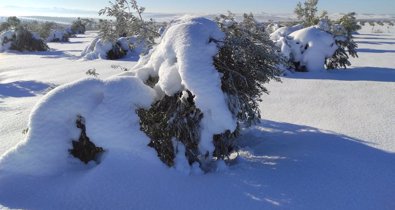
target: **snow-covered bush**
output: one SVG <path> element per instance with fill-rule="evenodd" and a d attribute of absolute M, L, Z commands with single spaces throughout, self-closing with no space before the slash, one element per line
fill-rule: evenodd
<path fill-rule="evenodd" d="M 251 16 L 246 15 L 243 22 L 237 23 L 229 16 L 221 16 L 217 22 L 202 18 L 185 17 L 173 22 L 163 35 L 161 43 L 140 60 L 134 69 L 117 76 L 104 80 L 93 78 L 79 81 L 56 88 L 41 99 L 30 115 L 27 138 L 16 149 L 1 157 L 0 162 L 0 171 L 34 175 L 48 175 L 61 174 L 67 171 L 87 169 L 96 166 L 92 161 L 103 164 L 124 158 L 134 161 L 158 161 L 154 151 L 168 165 L 182 170 L 197 169 L 209 170 L 216 165 L 214 160 L 227 159 L 229 154 L 233 150 L 231 140 L 237 133 L 239 126 L 252 124 L 259 116 L 257 104 L 261 94 L 266 91 L 262 84 L 272 78 L 276 79 L 279 72 L 276 68 L 279 60 L 274 45 Z M 85 168 L 80 162 L 89 163 Z M 223 26 L 223 22 L 230 23 Z M 148 148 L 147 144 L 155 149 Z"/>
<path fill-rule="evenodd" d="M 15 32 L 13 31 L 7 31 L 0 34 L 0 52 L 6 51 L 10 49 L 13 41 L 15 38 Z"/>
<path fill-rule="evenodd" d="M 281 49 L 282 54 L 287 58 L 292 67 L 297 71 L 317 71 L 325 69 L 325 64 L 326 60 L 332 57 L 337 49 L 336 41 L 333 35 L 327 32 L 322 30 L 315 26 L 310 27 L 295 31 L 287 36 L 279 38 L 276 43 Z"/>
<path fill-rule="evenodd" d="M 92 42 L 84 51 L 81 55 L 86 59 L 94 59 L 98 58 L 105 59 L 118 59 L 126 56 L 138 58 L 142 54 L 146 54 L 152 47 L 155 43 L 155 38 L 159 36 L 159 35 L 156 31 L 155 25 L 153 21 L 144 21 L 141 16 L 144 10 L 144 8 L 138 6 L 136 0 L 115 0 L 115 2 L 110 2 L 111 5 L 99 11 L 99 15 L 104 15 L 115 18 L 115 21 L 109 20 L 101 20 L 99 24 L 99 37 Z M 132 10 L 136 12 L 137 16 L 133 15 Z"/>
<path fill-rule="evenodd" d="M 136 0 L 115 0 L 115 2 L 110 2 L 110 6 L 106 7 L 99 11 L 99 15 L 105 15 L 115 19 L 114 21 L 110 20 L 102 20 L 100 23 L 100 31 L 99 36 L 103 39 L 115 42 L 118 38 L 123 37 L 138 37 L 140 43 L 145 43 L 146 51 L 152 48 L 155 43 L 155 39 L 161 35 L 157 31 L 157 25 L 151 20 L 146 22 L 142 17 L 142 13 L 146 10 L 142 7 L 139 7 Z M 133 11 L 137 14 L 135 15 L 131 12 Z"/>
<path fill-rule="evenodd" d="M 14 31 L 7 31 L 1 34 L 0 37 L 0 52 L 7 51 L 7 50 L 28 51 L 47 51 L 49 48 L 43 40 L 37 35 L 29 31 L 23 27 L 17 27 L 19 28 Z"/>
<path fill-rule="evenodd" d="M 212 160 L 227 159 L 234 148 L 232 138 L 238 135 L 238 129 L 241 124 L 248 126 L 257 121 L 260 117 L 257 103 L 262 93 L 267 91 L 262 85 L 270 79 L 276 79 L 279 72 L 277 65 L 280 61 L 276 52 L 276 48 L 262 29 L 261 25 L 257 24 L 251 15 L 245 15 L 243 22 L 237 23 L 232 16 L 223 15 L 217 19 L 217 23 L 204 18 L 194 18 L 186 17 L 172 22 L 163 35 L 161 43 L 146 56 L 142 58 L 134 69 L 139 77 L 158 92 L 159 98 L 150 109 L 142 109 L 138 111 L 140 118 L 141 129 L 151 138 L 150 146 L 156 149 L 159 158 L 169 166 L 177 165 L 175 161 L 185 156 L 191 165 L 198 163 L 203 170 L 211 170 Z"/>
<path fill-rule="evenodd" d="M 70 26 L 71 32 L 70 30 L 71 34 L 84 34 L 86 30 L 86 27 L 84 23 L 81 19 L 81 18 L 76 19 L 78 20 L 73 21 L 71 27 Z"/>
<path fill-rule="evenodd" d="M 294 12 L 297 16 L 298 19 L 301 20 L 305 27 L 309 27 L 310 26 L 315 25 L 318 23 L 319 19 L 316 15 L 316 14 L 318 10 L 317 8 L 318 0 L 305 0 L 303 6 L 301 2 L 298 2 L 298 3 L 294 11 Z"/>
<path fill-rule="evenodd" d="M 98 37 L 92 41 L 84 50 L 81 54 L 82 57 L 87 60 L 100 59 L 108 59 L 113 60 L 121 58 L 125 56 L 132 58 L 138 58 L 141 54 L 145 54 L 147 49 L 144 42 L 143 44 L 140 39 L 136 37 L 123 37 L 119 38 L 114 42 Z"/>
<path fill-rule="evenodd" d="M 357 23 L 354 13 L 348 13 L 338 20 L 334 21 L 330 21 L 325 10 L 320 17 L 316 16 L 318 0 L 307 0 L 304 4 L 298 3 L 295 12 L 303 25 L 308 27 L 302 29 L 302 25 L 298 25 L 291 27 L 283 27 L 273 32 L 270 36 L 272 41 L 274 41 L 281 49 L 282 54 L 288 59 L 288 66 L 297 71 L 314 71 L 326 69 L 330 69 L 345 68 L 350 65 L 349 56 L 353 57 L 357 57 L 356 49 L 358 45 L 354 42 L 352 34 L 361 28 Z"/>
<path fill-rule="evenodd" d="M 47 38 L 47 42 L 68 42 L 69 40 L 69 35 L 66 30 L 58 29 L 54 29 L 56 30 L 51 30 L 51 31 L 48 37 Z"/>
<path fill-rule="evenodd" d="M 42 38 L 46 40 L 50 35 L 51 31 L 57 28 L 61 28 L 56 23 L 52 22 L 43 22 L 34 21 L 30 22 L 24 23 L 24 25 L 28 30 L 36 33 Z"/>
<path fill-rule="evenodd" d="M 333 24 L 330 31 L 335 37 L 338 48 L 333 56 L 326 61 L 326 67 L 329 69 L 346 68 L 351 65 L 349 60 L 349 56 L 354 57 L 358 57 L 356 50 L 358 46 L 353 39 L 353 33 L 362 28 L 358 24 L 355 17 L 356 14 L 352 12 L 345 15 Z"/>

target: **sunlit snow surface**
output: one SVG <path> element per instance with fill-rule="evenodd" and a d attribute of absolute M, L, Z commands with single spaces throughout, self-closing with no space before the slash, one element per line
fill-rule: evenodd
<path fill-rule="evenodd" d="M 99 166 L 92 163 L 86 166 L 75 160 L 75 169 L 53 176 L 29 176 L 19 173 L 0 171 L 0 208 L 51 209 L 389 209 L 395 209 L 395 132 L 393 128 L 395 116 L 395 27 L 391 33 L 372 34 L 367 26 L 357 36 L 360 58 L 352 60 L 353 65 L 351 69 L 317 73 L 299 73 L 286 75 L 281 83 L 271 83 L 267 86 L 271 93 L 263 98 L 261 108 L 264 119 L 262 123 L 246 131 L 239 141 L 241 147 L 240 158 L 232 166 L 215 173 L 203 175 L 192 174 L 188 175 L 166 167 L 155 156 L 155 152 L 148 147 L 141 150 L 139 156 L 125 151 L 112 156 L 110 149 Z M 84 72 L 95 67 L 101 80 L 121 72 L 109 66 L 117 64 L 132 68 L 136 63 L 128 61 L 109 61 L 105 60 L 83 61 L 77 57 L 93 38 L 93 33 L 70 39 L 70 44 L 54 43 L 48 44 L 55 50 L 45 53 L 0 53 L 0 156 L 25 138 L 21 131 L 27 127 L 28 116 L 34 105 L 53 87 L 88 77 Z M 108 130 L 118 128 L 114 127 L 100 127 L 106 135 L 115 135 Z M 137 135 L 135 140 L 148 140 L 142 135 Z M 108 138 L 115 141 L 121 140 L 113 136 Z"/>

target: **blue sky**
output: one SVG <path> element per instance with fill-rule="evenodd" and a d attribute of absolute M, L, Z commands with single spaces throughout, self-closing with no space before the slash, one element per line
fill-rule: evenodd
<path fill-rule="evenodd" d="M 222 13 L 229 10 L 236 13 L 246 12 L 261 13 L 292 13 L 295 6 L 298 0 L 138 0 L 139 4 L 147 8 L 147 12 L 164 13 Z M 15 15 L 49 15 L 68 16 L 86 14 L 86 16 L 95 16 L 98 10 L 108 5 L 108 0 L 0 0 L 0 16 Z M 345 12 L 354 11 L 358 13 L 391 14 L 395 14 L 395 0 L 320 0 L 319 5 L 320 10 L 325 9 L 332 13 L 337 12 Z"/>

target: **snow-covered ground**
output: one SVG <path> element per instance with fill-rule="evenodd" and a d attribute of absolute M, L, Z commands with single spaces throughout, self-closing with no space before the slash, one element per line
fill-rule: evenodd
<path fill-rule="evenodd" d="M 282 77 L 282 83 L 271 83 L 267 85 L 271 95 L 264 96 L 261 105 L 263 123 L 245 131 L 240 140 L 241 156 L 235 164 L 217 172 L 204 175 L 186 175 L 173 169 L 169 169 L 156 159 L 149 161 L 125 154 L 113 157 L 96 167 L 55 176 L 38 177 L 22 175 L 10 177 L 0 171 L 0 207 L 31 209 L 389 209 L 395 209 L 395 68 L 395 28 L 391 33 L 373 34 L 367 26 L 356 36 L 359 47 L 359 59 L 352 59 L 353 66 L 349 69 L 318 73 L 296 73 Z M 109 66 L 116 64 L 130 68 L 134 66 L 136 62 L 99 60 L 83 61 L 77 57 L 95 36 L 94 32 L 70 39 L 71 43 L 48 43 L 54 51 L 43 53 L 0 53 L 0 156 L 24 139 L 22 132 L 27 126 L 28 116 L 34 105 L 51 88 L 83 78 L 90 77 L 84 73 L 89 69 L 95 68 L 102 80 L 121 72 Z"/>

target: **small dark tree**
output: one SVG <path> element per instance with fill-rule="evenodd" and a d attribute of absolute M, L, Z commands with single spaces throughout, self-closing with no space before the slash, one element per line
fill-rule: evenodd
<path fill-rule="evenodd" d="M 15 29 L 21 24 L 21 20 L 19 19 L 15 16 L 12 16 L 7 18 L 7 22 L 11 29 Z"/>
<path fill-rule="evenodd" d="M 341 29 L 340 32 L 332 31 L 335 35 L 336 41 L 338 48 L 333 56 L 329 59 L 327 59 L 326 64 L 327 68 L 330 69 L 346 68 L 351 65 L 349 60 L 349 56 L 354 57 L 359 57 L 356 50 L 358 46 L 356 42 L 353 39 L 353 33 L 362 28 L 357 23 L 354 12 L 352 12 L 347 14 L 342 17 L 336 22 Z"/>
<path fill-rule="evenodd" d="M 316 14 L 317 14 L 318 9 L 317 8 L 318 0 L 306 0 L 303 5 L 301 4 L 303 3 L 299 2 L 294 10 L 294 12 L 297 16 L 297 17 L 306 27 L 310 26 L 315 25 L 318 23 L 319 19 Z"/>
<path fill-rule="evenodd" d="M 100 33 L 106 36 L 102 38 L 109 38 L 107 37 L 115 38 L 132 36 L 136 36 L 143 42 L 147 45 L 147 48 L 151 48 L 155 43 L 155 38 L 161 36 L 157 31 L 155 24 L 152 20 L 146 21 L 142 18 L 142 14 L 146 8 L 138 6 L 138 5 L 136 0 L 115 0 L 115 2 L 110 2 L 110 6 L 106 7 L 99 11 L 99 15 L 104 15 L 115 18 L 115 21 L 108 21 L 106 20 L 102 21 L 102 27 L 100 27 Z"/>
<path fill-rule="evenodd" d="M 81 18 L 76 19 L 78 20 L 73 21 L 72 26 L 71 24 L 71 29 L 74 34 L 84 34 L 86 30 L 85 25 L 82 20 Z"/>
<path fill-rule="evenodd" d="M 31 32 L 29 31 L 24 27 L 20 26 L 16 31 L 11 45 L 11 50 L 25 51 L 45 51 L 49 50 L 49 48 L 43 40 L 35 38 Z"/>

